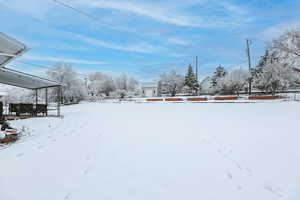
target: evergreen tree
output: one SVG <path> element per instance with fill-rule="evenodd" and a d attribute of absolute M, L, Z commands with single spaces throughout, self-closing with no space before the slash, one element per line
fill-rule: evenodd
<path fill-rule="evenodd" d="M 186 73 L 185 79 L 185 83 L 184 85 L 189 88 L 190 93 L 196 94 L 198 92 L 199 88 L 199 84 L 196 77 L 195 73 L 193 71 L 192 65 L 189 65 L 188 68 L 187 75 Z"/>
<path fill-rule="evenodd" d="M 219 65 L 216 69 L 216 70 L 213 74 L 212 78 L 211 79 L 211 83 L 212 87 L 216 87 L 218 84 L 218 80 L 221 78 L 225 77 L 227 74 L 227 72 L 224 67 L 220 66 Z"/>

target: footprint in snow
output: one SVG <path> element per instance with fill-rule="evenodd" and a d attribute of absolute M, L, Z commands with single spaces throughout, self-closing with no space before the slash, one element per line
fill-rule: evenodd
<path fill-rule="evenodd" d="M 89 167 L 85 169 L 83 173 L 85 175 L 87 175 L 89 173 L 90 169 Z"/>
<path fill-rule="evenodd" d="M 237 184 L 237 189 L 240 190 L 242 190 L 242 186 L 238 185 Z"/>
<path fill-rule="evenodd" d="M 86 156 L 85 160 L 89 161 L 91 158 L 90 156 Z"/>
<path fill-rule="evenodd" d="M 228 178 L 232 180 L 233 178 L 232 174 L 229 172 L 227 174 Z"/>
<path fill-rule="evenodd" d="M 19 155 L 18 153 L 16 157 L 21 157 L 25 154 L 23 153 L 19 153 Z"/>
<path fill-rule="evenodd" d="M 242 169 L 241 165 L 237 162 L 235 163 L 237 167 L 241 170 L 242 170 Z"/>
<path fill-rule="evenodd" d="M 71 195 L 71 193 L 69 193 L 63 198 L 65 199 L 69 199 Z"/>
<path fill-rule="evenodd" d="M 264 189 L 270 192 L 279 197 L 283 197 L 283 195 L 282 195 L 280 190 L 279 189 L 275 189 L 271 186 L 270 185 L 266 185 L 265 184 Z"/>
<path fill-rule="evenodd" d="M 249 176 L 252 176 L 252 170 L 248 168 L 246 168 L 247 171 Z"/>

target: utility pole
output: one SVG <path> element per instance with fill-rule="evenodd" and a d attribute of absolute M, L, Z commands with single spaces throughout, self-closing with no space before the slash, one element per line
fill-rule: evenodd
<path fill-rule="evenodd" d="M 195 59 L 196 63 L 196 66 L 195 64 L 196 69 L 195 72 L 197 84 L 199 84 L 198 79 L 198 56 L 196 56 L 196 61 Z M 196 92 L 197 94 L 198 96 L 199 94 L 199 87 Z"/>
<path fill-rule="evenodd" d="M 252 75 L 251 71 L 252 72 L 251 68 L 251 64 L 250 49 L 251 41 L 248 39 L 246 39 L 247 49 L 247 55 L 248 61 L 249 73 L 250 77 L 249 78 L 249 88 L 248 86 L 249 97 L 252 93 Z"/>
<path fill-rule="evenodd" d="M 196 80 L 198 81 L 198 56 L 196 56 L 196 68 L 195 72 L 196 76 Z"/>

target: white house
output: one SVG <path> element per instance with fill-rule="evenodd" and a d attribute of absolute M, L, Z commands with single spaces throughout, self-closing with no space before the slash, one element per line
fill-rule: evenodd
<path fill-rule="evenodd" d="M 143 83 L 141 88 L 142 90 L 142 96 L 145 97 L 157 97 L 158 95 L 158 88 L 156 83 Z"/>

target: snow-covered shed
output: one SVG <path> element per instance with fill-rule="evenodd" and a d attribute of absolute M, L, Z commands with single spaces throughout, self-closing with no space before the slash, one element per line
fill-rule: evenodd
<path fill-rule="evenodd" d="M 141 87 L 142 91 L 142 96 L 145 97 L 157 97 L 158 95 L 158 89 L 157 84 L 152 82 L 147 82 L 149 83 L 143 83 Z"/>

